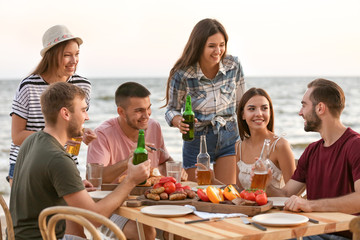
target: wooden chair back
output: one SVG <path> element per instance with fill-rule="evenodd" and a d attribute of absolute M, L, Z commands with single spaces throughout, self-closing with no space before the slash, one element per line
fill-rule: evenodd
<path fill-rule="evenodd" d="M 8 207 L 7 204 L 4 199 L 2 195 L 0 193 L 0 204 L 4 212 L 6 221 L 6 228 L 7 236 L 9 240 L 14 240 L 15 238 L 13 226 L 12 218 Z M 0 240 L 2 240 L 2 235 L 3 237 L 1 222 L 0 223 L 0 232 L 1 232 L 0 236 Z"/>
<path fill-rule="evenodd" d="M 360 240 L 360 216 L 358 216 L 351 220 L 349 227 L 351 232 L 353 233 L 353 240 Z"/>
<path fill-rule="evenodd" d="M 39 226 L 42 236 L 44 240 L 56 240 L 55 228 L 58 221 L 63 219 L 72 221 L 77 223 L 81 225 L 89 231 L 92 236 L 94 240 L 100 240 L 102 239 L 101 235 L 99 231 L 91 222 L 97 222 L 102 224 L 110 229 L 115 235 L 118 239 L 122 240 L 126 240 L 125 236 L 121 229 L 113 222 L 109 219 L 100 214 L 90 211 L 85 209 L 67 206 L 56 206 L 47 208 L 42 211 L 39 216 Z M 51 216 L 47 224 L 46 221 L 48 216 Z"/>

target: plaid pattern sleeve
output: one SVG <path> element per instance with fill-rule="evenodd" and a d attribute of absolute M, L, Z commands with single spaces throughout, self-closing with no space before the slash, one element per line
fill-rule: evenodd
<path fill-rule="evenodd" d="M 226 117 L 233 116 L 236 112 L 236 106 L 243 94 L 245 89 L 245 83 L 242 68 L 238 58 L 228 55 L 220 63 L 219 70 L 214 79 L 208 79 L 202 72 L 198 62 L 196 65 L 177 71 L 171 80 L 169 92 L 170 97 L 165 116 L 167 123 L 172 127 L 171 120 L 177 115 L 181 115 L 181 110 L 184 106 L 185 98 L 186 94 L 190 94 L 192 99 L 192 105 L 195 116 L 200 122 L 213 120 L 216 116 Z"/>
<path fill-rule="evenodd" d="M 175 116 L 180 115 L 181 115 L 181 109 L 184 105 L 186 93 L 186 85 L 185 83 L 186 79 L 183 71 L 177 71 L 174 75 L 170 82 L 169 95 L 170 96 L 169 101 L 165 115 L 165 118 L 169 126 L 172 126 L 172 120 Z"/>
<path fill-rule="evenodd" d="M 236 75 L 236 87 L 237 85 L 236 92 L 236 108 L 237 110 L 241 97 L 242 99 L 242 96 L 245 92 L 246 87 L 245 84 L 243 70 L 241 65 L 239 61 L 238 64 L 238 73 Z"/>

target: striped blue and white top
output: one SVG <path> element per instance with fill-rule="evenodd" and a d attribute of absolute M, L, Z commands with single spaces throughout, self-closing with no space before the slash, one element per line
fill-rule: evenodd
<path fill-rule="evenodd" d="M 26 130 L 33 131 L 40 131 L 45 127 L 45 123 L 43 115 L 41 110 L 40 97 L 42 92 L 50 85 L 38 75 L 31 75 L 21 81 L 16 92 L 12 105 L 12 109 L 10 115 L 11 116 L 15 114 L 24 119 L 27 120 Z M 75 74 L 68 79 L 67 82 L 73 84 L 82 88 L 86 93 L 86 102 L 89 106 L 90 99 L 91 85 L 90 81 L 85 78 Z M 11 165 L 15 164 L 18 153 L 20 146 L 11 143 L 10 155 L 9 159 Z M 9 177 L 12 178 L 12 171 L 9 172 Z"/>

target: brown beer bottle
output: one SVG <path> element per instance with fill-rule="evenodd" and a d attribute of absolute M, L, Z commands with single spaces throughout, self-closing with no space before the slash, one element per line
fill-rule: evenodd
<path fill-rule="evenodd" d="M 256 189 L 265 189 L 266 180 L 268 175 L 268 170 L 270 167 L 269 159 L 270 151 L 270 140 L 265 138 L 263 146 L 259 159 L 255 162 L 254 173 L 253 180 L 252 178 L 251 188 Z"/>
<path fill-rule="evenodd" d="M 193 111 L 192 112 L 191 96 L 189 95 L 187 95 L 186 99 L 185 110 L 183 114 L 183 118 L 186 120 L 183 122 L 189 125 L 189 131 L 185 134 L 182 135 L 183 140 L 186 141 L 192 141 L 194 138 L 194 131 L 195 115 Z"/>
<path fill-rule="evenodd" d="M 141 129 L 139 131 L 137 147 L 134 152 L 133 157 L 133 164 L 136 165 L 148 160 L 148 155 L 147 151 L 145 147 L 145 142 L 144 131 L 145 130 Z M 141 184 L 145 184 L 146 182 L 145 180 L 143 183 L 139 183 Z"/>

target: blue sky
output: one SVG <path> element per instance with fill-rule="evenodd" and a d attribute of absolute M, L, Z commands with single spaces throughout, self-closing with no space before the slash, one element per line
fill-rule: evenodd
<path fill-rule="evenodd" d="M 73 33 L 82 37 L 85 43 L 81 46 L 81 56 L 78 73 L 88 77 L 166 77 L 170 69 L 180 55 L 194 25 L 203 18 L 216 18 L 226 27 L 229 37 L 228 52 L 240 58 L 246 76 L 360 76 L 360 1 L 352 0 L 344 1 L 336 0 L 303 0 L 299 1 L 279 0 L 229 0 L 225 1 L 203 0 L 184 0 L 180 1 L 162 0 L 153 1 L 149 0 L 107 0 L 103 1 L 85 0 L 69 1 L 22 0 L 12 1 L 0 0 L 0 27 L 1 31 L 0 46 L 1 50 L 0 67 L 0 79 L 7 78 L 19 79 L 24 77 L 36 66 L 40 59 L 41 41 L 43 33 L 52 25 L 61 24 L 67 25 Z"/>

